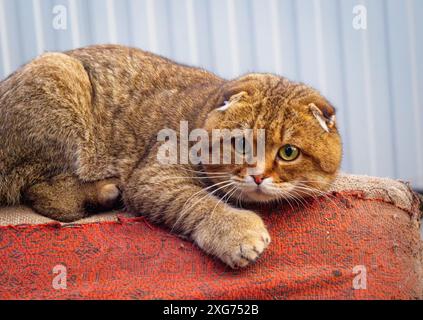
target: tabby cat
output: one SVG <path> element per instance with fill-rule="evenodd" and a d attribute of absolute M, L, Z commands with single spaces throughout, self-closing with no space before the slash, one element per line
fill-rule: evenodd
<path fill-rule="evenodd" d="M 61 53 L 46 53 L 25 65 L 0 83 L 0 204 L 7 205 L 25 203 L 41 214 L 54 219 L 67 222 L 83 218 L 89 208 L 106 209 L 112 207 L 120 196 L 127 210 L 145 215 L 152 221 L 166 225 L 172 230 L 191 239 L 208 253 L 216 256 L 233 268 L 243 267 L 255 261 L 270 243 L 270 237 L 262 220 L 255 212 L 237 207 L 236 202 L 271 203 L 286 199 L 321 194 L 334 179 L 341 163 L 341 141 L 336 126 L 333 107 L 316 91 L 309 87 L 272 74 L 249 74 L 233 80 L 225 80 L 205 70 L 186 66 L 138 49 L 114 45 L 98 45 Z M 202 128 L 206 130 L 246 128 L 265 129 L 265 159 L 259 165 L 263 172 L 253 176 L 247 174 L 247 164 L 164 164 L 157 162 L 157 154 L 162 142 L 157 141 L 157 133 L 164 128 L 179 129 L 181 120 L 188 121 L 189 129 Z"/>

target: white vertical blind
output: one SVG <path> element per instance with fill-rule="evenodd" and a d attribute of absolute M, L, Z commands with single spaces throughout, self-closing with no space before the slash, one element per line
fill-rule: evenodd
<path fill-rule="evenodd" d="M 339 124 L 344 142 L 344 170 L 357 173 L 398 178 L 411 181 L 416 187 L 423 188 L 423 0 L 176 0 L 0 0 L 0 79 L 4 78 L 25 62 L 46 51 L 60 51 L 91 44 L 106 43 L 117 43 L 134 46 L 160 54 L 180 62 L 206 68 L 226 78 L 232 78 L 251 71 L 276 73 L 314 86 L 329 98 L 338 109 Z M 367 30 L 353 29 L 353 7 L 363 4 L 367 10 Z M 53 28 L 54 7 L 60 5 L 67 9 L 66 30 Z"/>

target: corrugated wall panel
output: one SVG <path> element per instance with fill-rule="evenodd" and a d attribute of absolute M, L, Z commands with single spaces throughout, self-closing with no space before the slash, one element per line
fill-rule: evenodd
<path fill-rule="evenodd" d="M 422 40 L 422 30 L 419 30 L 420 38 L 410 38 L 410 10 L 406 10 L 408 5 L 423 5 L 420 1 L 416 2 L 406 1 L 406 5 L 402 2 L 388 0 L 385 5 L 387 6 L 386 11 L 387 30 L 389 39 L 387 49 L 389 52 L 390 84 L 392 104 L 394 129 L 394 141 L 396 148 L 395 158 L 397 165 L 397 175 L 407 180 L 411 180 L 415 179 L 422 164 L 421 160 L 422 140 L 418 133 L 423 123 L 418 111 L 421 113 L 422 106 L 417 106 L 414 97 L 417 93 L 413 84 L 414 79 L 413 75 L 416 71 L 416 66 L 412 60 L 412 55 L 410 50 L 413 42 Z M 412 151 L 409 155 L 407 150 Z"/>
<path fill-rule="evenodd" d="M 345 155 L 342 169 L 352 172 L 394 177 L 412 181 L 416 186 L 423 188 L 423 1 L 415 0 L 163 0 L 0 0 L 0 79 L 4 78 L 21 65 L 44 51 L 59 51 L 97 43 L 118 43 L 139 47 L 191 65 L 201 66 L 229 79 L 248 72 L 273 72 L 311 85 L 322 91 L 337 108 L 340 129 L 343 136 Z M 353 7 L 363 5 L 367 10 L 367 30 L 353 29 Z M 53 20 L 63 7 L 66 11 L 66 29 L 53 28 Z"/>

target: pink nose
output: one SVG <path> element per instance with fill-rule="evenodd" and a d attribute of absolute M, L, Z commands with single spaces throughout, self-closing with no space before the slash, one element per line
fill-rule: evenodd
<path fill-rule="evenodd" d="M 263 176 L 261 175 L 254 175 L 256 176 L 251 176 L 254 180 L 257 185 L 260 185 L 261 184 L 263 180 Z"/>

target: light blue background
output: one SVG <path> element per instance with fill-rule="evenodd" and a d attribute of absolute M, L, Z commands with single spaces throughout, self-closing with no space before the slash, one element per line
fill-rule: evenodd
<path fill-rule="evenodd" d="M 415 0 L 176 0 L 0 0 L 0 80 L 19 66 L 43 52 L 69 49 L 97 43 L 119 43 L 139 47 L 191 65 L 201 66 L 229 79 L 250 71 L 273 72 L 311 85 L 322 91 L 337 108 L 339 122 L 344 142 L 345 155 L 343 170 L 356 173 L 392 177 L 412 181 L 415 186 L 423 189 L 423 0 Z M 364 4 L 367 9 L 367 30 L 355 30 L 352 25 L 354 5 Z M 64 5 L 67 9 L 67 30 L 55 30 L 52 26 L 54 5 Z"/>

